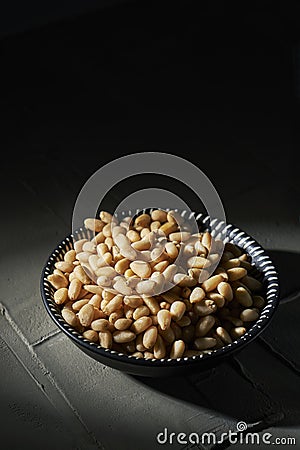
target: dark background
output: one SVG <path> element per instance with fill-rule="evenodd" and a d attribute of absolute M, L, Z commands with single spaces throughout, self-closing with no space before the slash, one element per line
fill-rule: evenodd
<path fill-rule="evenodd" d="M 285 2 L 278 5 L 271 1 L 243 2 L 221 2 L 166 1 L 101 3 L 101 8 L 94 2 L 64 2 L 48 5 L 43 2 L 14 2 L 2 7 L 1 72 L 1 127 L 2 171 L 16 175 L 20 171 L 33 178 L 38 177 L 51 187 L 48 171 L 55 170 L 58 177 L 63 177 L 66 169 L 73 173 L 74 194 L 97 168 L 118 156 L 139 151 L 164 151 L 180 155 L 195 163 L 211 178 L 226 204 L 229 186 L 233 189 L 250 178 L 253 185 L 261 182 L 264 171 L 273 174 L 267 178 L 296 188 L 299 135 L 298 125 L 300 85 L 299 80 L 299 3 Z M 70 197 L 70 205 L 76 197 Z"/>

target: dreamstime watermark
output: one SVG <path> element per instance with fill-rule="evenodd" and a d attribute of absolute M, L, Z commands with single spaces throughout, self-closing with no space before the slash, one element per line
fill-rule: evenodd
<path fill-rule="evenodd" d="M 187 433 L 179 432 L 181 433 L 170 432 L 166 427 L 162 432 L 158 433 L 156 437 L 158 444 L 164 445 L 165 444 L 178 444 L 185 445 L 189 444 L 194 445 L 212 445 L 221 444 L 225 442 L 231 445 L 242 444 L 249 445 L 296 445 L 296 438 L 288 436 L 278 437 L 273 437 L 272 433 L 266 432 L 260 434 L 256 432 L 247 431 L 248 426 L 245 421 L 241 421 L 236 424 L 236 430 L 234 431 L 230 430 L 221 434 L 218 437 L 217 434 L 212 432 L 207 432 L 200 434 L 195 432 Z"/>
<path fill-rule="evenodd" d="M 196 166 L 183 158 L 171 154 L 155 152 L 145 152 L 132 154 L 116 159 L 105 165 L 95 172 L 86 182 L 77 197 L 73 211 L 72 226 L 74 241 L 82 239 L 83 235 L 77 233 L 86 218 L 96 218 L 102 201 L 107 193 L 122 181 L 137 175 L 149 174 L 160 175 L 180 181 L 194 192 L 204 206 L 211 221 L 217 219 L 219 226 L 219 235 L 226 225 L 226 218 L 222 202 L 210 179 Z M 188 231 L 192 237 L 199 231 L 194 212 L 190 210 L 188 204 L 178 194 L 167 189 L 160 189 L 154 187 L 138 190 L 122 200 L 112 213 L 118 222 L 122 223 L 121 229 L 129 230 L 131 222 L 139 211 L 151 208 L 166 210 L 174 210 L 178 213 L 175 217 L 180 232 Z M 199 283 L 208 277 L 216 268 L 223 252 L 224 244 L 219 236 L 219 248 L 215 252 L 212 245 L 207 256 L 208 264 L 199 276 Z M 187 276 L 189 271 L 188 258 L 183 255 L 180 248 L 178 256 L 172 265 L 176 266 L 177 274 L 181 276 Z M 145 252 L 130 249 L 128 244 L 126 248 L 120 249 L 123 256 L 130 260 L 144 260 L 149 257 Z M 167 239 L 161 230 L 152 231 L 153 243 L 158 247 L 161 253 L 165 250 Z M 159 286 L 153 278 L 152 282 L 154 286 L 151 295 L 155 295 L 168 290 L 176 283 L 170 280 Z M 85 262 L 82 266 L 93 280 L 101 286 L 101 281 L 103 277 L 99 277 L 89 266 L 89 262 Z M 124 283 L 128 282 L 123 274 L 118 274 L 118 279 L 122 278 Z M 114 237 L 113 228 L 117 222 L 111 221 L 111 233 Z M 196 256 L 196 250 L 192 247 L 193 254 L 188 256 Z M 210 259 L 210 253 L 214 253 L 214 259 Z M 170 181 L 166 181 L 166 186 L 170 187 Z M 148 251 L 149 255 L 153 250 L 152 246 Z M 155 260 L 161 255 L 155 253 Z M 126 211 L 126 221 L 122 219 Z M 205 225 L 210 226 L 210 220 Z M 101 266 L 110 264 L 105 262 Z M 151 263 L 152 259 L 146 261 Z"/>

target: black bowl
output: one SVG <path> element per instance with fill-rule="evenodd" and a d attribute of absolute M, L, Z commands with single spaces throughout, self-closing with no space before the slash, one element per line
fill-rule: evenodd
<path fill-rule="evenodd" d="M 263 295 L 267 301 L 265 306 L 262 310 L 259 318 L 246 333 L 246 334 L 232 343 L 209 353 L 188 358 L 152 360 L 144 360 L 111 350 L 102 348 L 97 344 L 89 341 L 65 322 L 58 307 L 53 300 L 54 289 L 46 278 L 52 271 L 56 262 L 62 260 L 65 253 L 73 247 L 73 235 L 67 236 L 53 251 L 49 257 L 43 269 L 41 279 L 41 294 L 46 310 L 57 326 L 85 353 L 101 363 L 127 373 L 141 376 L 158 377 L 174 376 L 204 371 L 216 366 L 226 358 L 230 358 L 259 336 L 269 323 L 279 303 L 279 285 L 277 272 L 267 252 L 250 236 L 245 232 L 230 223 L 226 225 L 216 219 L 210 221 L 210 217 L 201 214 L 194 215 L 201 230 L 208 230 L 216 237 L 221 235 L 225 242 L 231 242 L 237 245 L 251 256 L 253 268 L 251 275 L 263 282 Z M 76 238 L 86 237 L 88 232 L 83 227 L 74 233 Z"/>

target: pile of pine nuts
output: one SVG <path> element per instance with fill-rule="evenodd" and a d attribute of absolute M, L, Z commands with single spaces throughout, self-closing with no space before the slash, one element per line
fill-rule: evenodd
<path fill-rule="evenodd" d="M 173 211 L 153 210 L 150 215 L 144 213 L 136 217 L 133 223 L 129 217 L 117 223 L 116 218 L 107 212 L 101 210 L 99 219 L 85 219 L 85 228 L 94 232 L 92 240 L 84 239 L 74 241 L 74 248 L 65 253 L 63 260 L 55 263 L 55 269 L 47 278 L 55 290 L 53 299 L 60 308 L 63 319 L 86 338 L 102 347 L 139 358 L 152 359 L 191 357 L 218 349 L 243 336 L 258 318 L 266 302 L 260 294 L 262 283 L 247 273 L 252 269 L 250 257 L 234 244 L 216 241 L 209 232 L 190 234 L 180 215 Z M 189 272 L 182 274 L 175 263 L 180 249 L 183 249 Z M 223 252 L 220 261 L 211 276 L 207 270 L 219 255 Z M 162 290 L 167 283 L 172 283 L 172 287 L 166 291 Z"/>

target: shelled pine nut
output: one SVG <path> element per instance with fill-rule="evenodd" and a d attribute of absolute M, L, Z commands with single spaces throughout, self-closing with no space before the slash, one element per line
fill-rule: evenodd
<path fill-rule="evenodd" d="M 130 217 L 122 218 L 121 223 L 107 211 L 101 211 L 98 218 L 87 218 L 84 222 L 85 227 L 95 235 L 90 239 L 84 238 L 74 241 L 74 248 L 67 251 L 61 260 L 55 261 L 52 273 L 47 277 L 53 293 L 53 299 L 67 324 L 82 334 L 84 338 L 103 347 L 140 358 L 153 359 L 190 357 L 216 350 L 243 336 L 258 318 L 266 302 L 261 293 L 262 283 L 252 276 L 251 257 L 233 243 L 226 243 L 221 259 L 213 273 L 209 273 L 210 265 L 216 263 L 220 256 L 222 248 L 221 242 L 214 239 L 209 232 L 190 233 L 188 225 L 184 218 L 177 211 L 154 210 L 150 213 L 142 213 L 132 221 Z M 181 249 L 186 266 L 186 272 L 175 264 Z M 172 287 L 167 291 L 163 290 L 170 282 Z"/>

